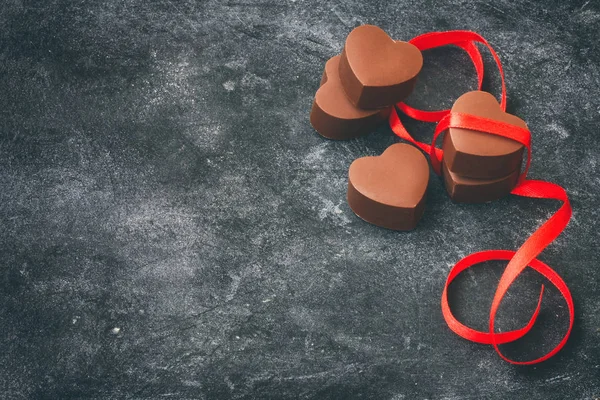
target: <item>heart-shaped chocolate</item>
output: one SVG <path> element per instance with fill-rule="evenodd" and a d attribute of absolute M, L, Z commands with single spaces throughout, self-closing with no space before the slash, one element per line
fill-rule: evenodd
<path fill-rule="evenodd" d="M 377 110 L 363 110 L 356 107 L 348 100 L 341 85 L 339 77 L 339 69 L 340 55 L 330 59 L 326 64 L 320 87 L 315 96 L 310 116 L 310 122 L 317 132 L 326 138 L 340 140 L 354 138 L 372 132 L 379 123 L 385 121 L 389 114 L 389 108 Z"/>
<path fill-rule="evenodd" d="M 464 177 L 480 179 L 492 179 L 505 177 L 520 169 L 523 155 L 524 146 L 514 140 L 492 134 L 460 128 L 450 128 L 446 134 L 443 141 L 444 159 L 449 171 Z M 495 98 L 489 93 L 481 91 L 474 91 L 461 95 L 454 104 L 451 111 L 474 115 L 515 125 L 527 129 L 526 123 L 519 118 L 503 111 Z"/>
<path fill-rule="evenodd" d="M 350 166 L 347 198 L 350 207 L 359 217 L 368 222 L 385 228 L 397 230 L 411 230 L 416 226 L 422 215 L 424 210 L 426 191 L 429 179 L 429 165 L 423 154 L 416 148 L 408 144 L 398 143 L 388 147 L 381 156 L 370 156 L 357 159 Z"/>
<path fill-rule="evenodd" d="M 464 177 L 449 171 L 445 162 L 442 162 L 442 173 L 446 189 L 450 197 L 454 202 L 461 203 L 482 203 L 496 200 L 509 194 L 516 184 L 518 180 L 520 171 L 518 169 L 504 177 L 489 179 L 477 179 Z"/>
<path fill-rule="evenodd" d="M 413 90 L 418 75 L 423 65 L 423 58 L 419 49 L 410 43 L 392 40 L 381 28 L 371 25 L 363 25 L 356 28 L 348 35 L 340 62 L 340 79 L 347 95 L 351 102 L 359 108 L 368 109 L 380 108 L 393 105 L 405 99 Z"/>

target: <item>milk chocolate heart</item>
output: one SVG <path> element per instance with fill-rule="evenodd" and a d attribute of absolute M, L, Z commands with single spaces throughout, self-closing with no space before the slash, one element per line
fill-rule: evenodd
<path fill-rule="evenodd" d="M 524 147 L 519 143 L 510 139 L 492 134 L 465 129 L 455 128 L 450 128 L 445 135 L 443 143 L 444 157 L 447 167 L 453 173 L 466 177 L 480 179 L 493 179 L 507 176 L 520 168 L 522 160 Z M 525 128 L 527 128 L 526 123 L 518 117 L 504 112 L 494 97 L 490 93 L 479 91 L 471 91 L 458 98 L 452 107 L 452 111 L 479 116 Z"/>
<path fill-rule="evenodd" d="M 356 28 L 348 35 L 340 62 L 340 79 L 348 97 L 353 104 L 362 109 L 374 109 L 393 105 L 405 99 L 413 90 L 417 76 L 423 65 L 423 58 L 420 50 L 410 43 L 392 40 L 381 28 L 370 25 L 364 25 Z"/>
<path fill-rule="evenodd" d="M 361 110 L 353 105 L 346 96 L 339 79 L 339 69 L 340 55 L 330 59 L 326 64 L 320 87 L 315 96 L 310 116 L 310 122 L 317 132 L 326 138 L 340 140 L 354 138 L 372 132 L 378 124 L 386 120 L 389 114 L 389 108 L 381 110 Z"/>
<path fill-rule="evenodd" d="M 454 202 L 461 203 L 482 203 L 496 200 L 509 194 L 517 183 L 520 171 L 516 170 L 504 177 L 491 179 L 477 179 L 464 177 L 449 171 L 447 166 L 444 161 L 442 164 L 442 172 L 446 189 L 450 197 Z"/>
<path fill-rule="evenodd" d="M 350 207 L 359 217 L 368 222 L 385 228 L 397 230 L 411 230 L 416 226 L 424 211 L 426 191 L 429 179 L 429 168 L 427 160 L 417 148 L 407 144 L 398 143 L 388 147 L 381 156 L 375 156 L 363 157 L 356 160 L 350 166 L 347 198 Z"/>

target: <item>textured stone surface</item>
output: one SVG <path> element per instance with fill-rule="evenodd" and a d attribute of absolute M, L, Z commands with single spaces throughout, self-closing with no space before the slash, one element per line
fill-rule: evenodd
<path fill-rule="evenodd" d="M 557 1 L 330 1 L 305 0 L 203 1 L 144 0 L 122 1 L 6 0 L 0 10 L 0 385 L 2 399 L 126 399 L 299 398 L 458 399 L 469 398 L 592 399 L 600 397 L 600 281 L 598 273 L 600 172 L 598 136 L 600 76 L 600 5 L 595 0 Z M 449 267 L 465 254 L 487 248 L 516 249 L 558 204 L 510 197 L 487 205 L 455 205 L 447 197 L 439 178 L 432 176 L 425 215 L 415 232 L 399 233 L 373 227 L 354 216 L 345 201 L 347 168 L 356 157 L 378 154 L 396 140 L 387 127 L 357 141 L 325 141 L 310 128 L 308 114 L 326 59 L 340 52 L 346 35 L 357 23 L 379 24 L 395 38 L 406 39 L 430 30 L 471 29 L 483 34 L 496 48 L 505 64 L 509 93 L 509 110 L 525 120 L 533 131 L 534 157 L 530 177 L 555 181 L 568 189 L 575 211 L 571 225 L 541 257 L 560 272 L 572 290 L 577 312 L 573 336 L 562 353 L 539 367 L 518 368 L 503 362 L 490 348 L 462 341 L 448 330 L 440 313 L 440 295 Z M 474 71 L 460 50 L 444 49 L 426 53 L 424 73 L 411 104 L 449 107 L 453 99 L 474 86 Z M 452 295 L 458 317 L 479 328 L 485 328 L 487 311 L 502 265 L 475 268 L 456 283 Z M 530 358 L 553 346 L 568 323 L 564 303 L 552 288 L 544 302 L 539 328 L 519 344 L 503 347 L 510 356 Z M 511 289 L 497 321 L 502 330 L 521 326 L 533 308 L 541 279 L 528 271 Z M 423 140 L 430 137 L 433 125 L 409 123 L 407 127 Z M 497 93 L 497 74 L 491 73 L 487 85 Z"/>

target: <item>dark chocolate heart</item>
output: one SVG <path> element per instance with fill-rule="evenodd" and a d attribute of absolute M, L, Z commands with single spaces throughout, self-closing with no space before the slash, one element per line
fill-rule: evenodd
<path fill-rule="evenodd" d="M 494 179 L 508 176 L 516 170 L 520 169 L 524 147 L 519 143 L 513 140 L 493 134 L 465 129 L 455 128 L 450 128 L 445 135 L 443 143 L 444 159 L 448 169 L 453 173 L 466 177 L 480 179 Z M 495 98 L 489 93 L 481 91 L 471 91 L 458 98 L 452 107 L 452 111 L 462 113 L 474 115 L 515 125 L 527 129 L 526 123 L 519 118 L 503 111 Z"/>
<path fill-rule="evenodd" d="M 327 138 L 341 140 L 354 138 L 372 132 L 379 123 L 385 121 L 389 113 L 389 109 L 379 110 L 363 110 L 356 107 L 348 100 L 341 85 L 339 77 L 339 69 L 340 55 L 330 59 L 326 64 L 320 87 L 315 96 L 311 112 L 310 119 L 312 125 L 318 133 Z"/>
<path fill-rule="evenodd" d="M 364 25 L 356 28 L 348 35 L 340 62 L 340 79 L 350 101 L 359 108 L 368 109 L 380 108 L 393 105 L 405 99 L 413 90 L 418 75 L 423 65 L 423 58 L 419 49 L 410 43 L 392 40 L 381 28 L 371 25 Z"/>
<path fill-rule="evenodd" d="M 416 148 L 408 144 L 398 143 L 388 147 L 381 156 L 372 156 L 359 158 L 352 163 L 349 170 L 348 192 L 347 196 L 350 208 L 361 218 L 370 223 L 386 228 L 397 230 L 410 230 L 416 226 L 423 213 L 425 202 L 426 191 L 429 179 L 429 165 L 423 154 Z"/>

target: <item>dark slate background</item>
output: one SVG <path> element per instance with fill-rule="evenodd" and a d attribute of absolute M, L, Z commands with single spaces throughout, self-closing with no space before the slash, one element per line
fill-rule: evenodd
<path fill-rule="evenodd" d="M 213 1 L 137 0 L 125 1 L 3 0 L 0 13 L 0 399 L 267 399 L 271 398 L 476 399 L 594 399 L 600 397 L 600 275 L 598 271 L 600 172 L 598 133 L 600 106 L 600 5 L 597 0 L 554 1 L 379 1 L 259 0 Z M 570 192 L 575 214 L 568 228 L 540 257 L 554 267 L 570 286 L 577 307 L 576 324 L 568 345 L 552 360 L 534 367 L 516 367 L 502 361 L 490 347 L 465 342 L 449 331 L 440 313 L 440 294 L 449 269 L 460 257 L 485 248 L 515 249 L 558 207 L 558 203 L 509 197 L 486 205 L 460 205 L 450 202 L 439 179 L 432 175 L 426 213 L 415 232 L 390 232 L 362 222 L 350 211 L 345 200 L 348 165 L 359 156 L 378 154 L 397 140 L 386 126 L 365 138 L 344 142 L 325 141 L 312 130 L 307 118 L 325 61 L 339 52 L 350 29 L 361 23 L 378 24 L 399 40 L 432 30 L 471 29 L 483 34 L 496 48 L 506 68 L 510 110 L 527 121 L 533 132 L 534 158 L 530 176 L 560 183 Z M 411 104 L 434 108 L 449 105 L 458 95 L 474 87 L 473 67 L 458 49 L 427 51 L 426 65 Z M 464 274 L 450 291 L 456 315 L 473 326 L 485 330 L 488 307 L 503 265 L 491 263 Z M 537 357 L 557 343 L 568 325 L 564 301 L 550 288 L 536 329 L 519 343 L 502 347 L 506 354 L 521 359 Z M 501 309 L 497 324 L 504 330 L 520 327 L 532 312 L 542 278 L 528 271 L 515 283 Z M 424 141 L 430 137 L 434 125 L 409 123 L 408 128 Z M 486 87 L 498 94 L 497 72 L 490 72 Z"/>

